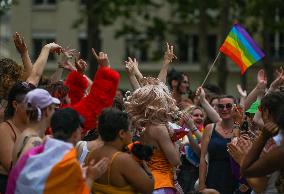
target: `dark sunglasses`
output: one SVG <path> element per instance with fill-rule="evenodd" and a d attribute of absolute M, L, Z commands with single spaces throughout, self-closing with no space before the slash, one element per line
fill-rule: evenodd
<path fill-rule="evenodd" d="M 231 109 L 233 106 L 233 104 L 229 103 L 225 104 L 217 104 L 218 109 L 222 109 L 223 110 L 226 106 L 226 109 Z"/>

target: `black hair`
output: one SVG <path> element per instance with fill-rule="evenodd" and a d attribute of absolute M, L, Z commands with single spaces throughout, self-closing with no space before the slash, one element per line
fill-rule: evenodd
<path fill-rule="evenodd" d="M 284 112 L 283 114 L 284 108 L 284 91 L 278 91 L 276 92 L 272 92 L 263 97 L 260 105 L 262 110 L 265 111 L 266 109 L 271 116 L 273 120 L 280 128 L 284 129 Z"/>
<path fill-rule="evenodd" d="M 216 95 L 222 95 L 223 94 L 221 88 L 216 85 L 212 84 L 207 84 L 203 86 L 203 88 L 211 93 L 215 94 Z"/>
<path fill-rule="evenodd" d="M 131 153 L 139 159 L 142 160 L 146 161 L 150 161 L 153 154 L 153 146 L 151 145 L 144 145 L 140 143 L 134 143 L 133 146 L 132 150 L 130 150 Z"/>
<path fill-rule="evenodd" d="M 100 137 L 101 135 L 102 140 L 107 142 L 114 141 L 117 137 L 120 130 L 128 131 L 129 123 L 128 117 L 127 113 L 121 111 L 115 108 L 106 108 L 108 109 L 104 109 L 99 117 L 98 122 L 98 130 Z"/>
<path fill-rule="evenodd" d="M 179 91 L 180 93 L 179 88 L 183 80 L 186 75 L 183 73 L 179 72 L 174 69 L 173 69 L 168 72 L 167 81 L 170 88 L 171 89 L 173 89 L 172 85 L 172 81 L 175 80 L 176 80 L 178 84 L 177 87 L 178 93 Z"/>
<path fill-rule="evenodd" d="M 16 100 L 17 102 L 21 102 L 24 100 L 24 96 L 30 91 L 35 88 L 34 87 L 34 86 L 25 82 L 18 82 L 13 85 L 8 94 L 8 102 L 4 112 L 4 120 L 10 119 L 14 115 L 15 111 L 14 107 L 13 106 L 13 101 Z"/>
<path fill-rule="evenodd" d="M 77 111 L 71 108 L 66 108 L 62 109 L 56 110 L 51 119 L 50 125 L 51 124 L 52 131 L 54 138 L 64 141 L 68 141 L 71 137 L 73 133 L 77 130 L 80 125 L 82 125 L 83 120 L 77 112 Z"/>
<path fill-rule="evenodd" d="M 218 100 L 226 98 L 228 98 L 232 99 L 234 104 L 237 104 L 237 100 L 234 96 L 230 95 L 220 95 L 219 97 L 218 95 Z"/>
<path fill-rule="evenodd" d="M 113 102 L 112 107 L 117 109 L 121 111 L 124 111 L 125 109 L 125 108 L 124 104 L 123 99 L 119 98 L 121 97 L 115 96 Z"/>

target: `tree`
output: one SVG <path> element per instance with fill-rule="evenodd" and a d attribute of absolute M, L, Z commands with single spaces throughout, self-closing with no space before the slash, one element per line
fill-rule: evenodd
<path fill-rule="evenodd" d="M 225 39 L 228 34 L 230 25 L 229 21 L 231 2 L 231 0 L 226 0 L 221 4 L 220 11 L 220 19 L 219 28 L 220 38 L 222 41 L 225 40 Z M 228 70 L 226 60 L 223 55 L 219 60 L 219 64 L 217 68 L 218 76 L 218 84 L 219 86 L 222 90 L 224 92 L 226 91 L 226 87 L 228 75 Z"/>
<path fill-rule="evenodd" d="M 249 18 L 253 18 L 251 25 L 251 27 L 254 31 L 257 27 L 259 31 L 260 29 L 263 46 L 263 49 L 266 55 L 262 61 L 263 62 L 263 66 L 266 72 L 269 84 L 273 81 L 273 53 L 274 52 L 272 49 L 274 44 L 271 40 L 271 37 L 277 32 L 283 32 L 284 20 L 283 16 L 284 14 L 284 1 L 280 0 L 272 0 L 268 1 L 264 0 L 251 0 L 249 1 L 244 1 L 245 6 L 244 13 L 245 17 Z"/>
<path fill-rule="evenodd" d="M 95 0 L 97 1 L 90 0 L 86 0 L 86 13 L 85 18 L 87 21 L 88 43 L 89 50 L 88 57 L 89 61 L 92 65 L 90 71 L 91 76 L 93 76 L 97 70 L 97 66 L 96 62 L 92 56 L 91 49 L 93 47 L 98 51 L 102 50 L 101 28 L 112 24 L 118 20 L 119 18 L 123 18 L 127 20 L 139 12 L 143 15 L 147 15 L 147 10 L 152 7 L 156 7 L 159 5 L 153 0 L 142 0 L 144 1 L 136 0 L 121 0 L 117 1 L 101 0 Z M 133 29 L 127 28 L 129 33 L 133 33 Z M 127 25 L 122 25 L 123 28 Z"/>

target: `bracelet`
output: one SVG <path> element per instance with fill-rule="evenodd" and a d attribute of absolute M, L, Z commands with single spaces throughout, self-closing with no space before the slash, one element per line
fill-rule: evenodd
<path fill-rule="evenodd" d="M 199 129 L 196 127 L 194 127 L 193 130 L 191 130 L 193 133 L 197 131 Z"/>

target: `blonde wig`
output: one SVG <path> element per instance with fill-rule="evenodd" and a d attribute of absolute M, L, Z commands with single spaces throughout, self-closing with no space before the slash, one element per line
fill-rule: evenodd
<path fill-rule="evenodd" d="M 141 81 L 142 86 L 131 94 L 132 95 L 128 96 L 125 102 L 126 111 L 127 111 L 129 115 L 133 125 L 137 128 L 142 128 L 146 126 L 146 124 L 167 124 L 168 121 L 172 121 L 178 114 L 178 109 L 175 101 L 172 97 L 167 86 L 163 83 L 159 81 L 159 79 L 148 77 L 150 78 L 143 78 Z"/>

